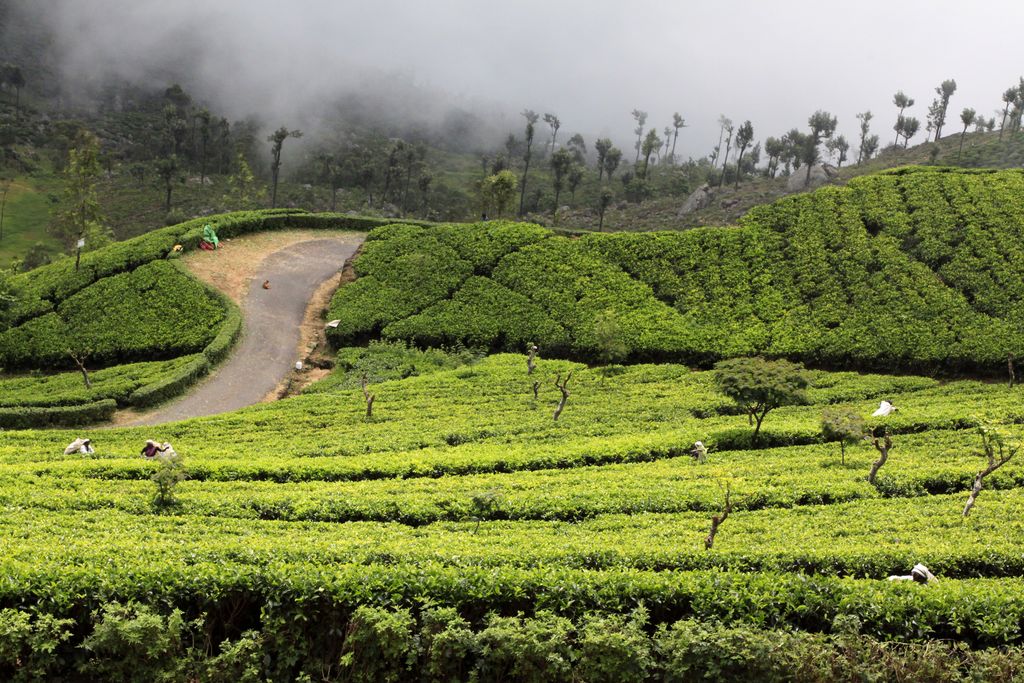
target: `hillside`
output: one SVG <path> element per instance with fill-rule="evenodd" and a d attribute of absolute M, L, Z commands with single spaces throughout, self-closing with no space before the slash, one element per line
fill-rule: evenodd
<path fill-rule="evenodd" d="M 340 346 L 380 334 L 425 345 L 462 344 L 498 350 L 520 350 L 533 340 L 549 355 L 608 362 L 608 347 L 622 345 L 619 359 L 681 361 L 703 365 L 730 356 L 766 354 L 832 367 L 1004 372 L 1009 354 L 1022 355 L 1024 255 L 1020 254 L 1024 177 L 1020 171 L 967 171 L 909 168 L 783 199 L 751 211 L 737 227 L 643 234 L 589 234 L 576 238 L 559 236 L 541 228 L 494 222 L 463 227 L 386 227 L 372 233 L 355 267 L 359 280 L 337 293 L 329 315 L 343 322 L 330 334 Z"/>
<path fill-rule="evenodd" d="M 0 431 L 0 571 L 0 678 L 129 678 L 177 680 L 535 680 L 539 681 L 774 680 L 1012 680 L 1024 660 L 1024 567 L 1019 550 L 1024 464 L 1012 456 L 986 479 L 969 517 L 962 512 L 986 458 L 1016 454 L 1022 439 L 1020 386 L 905 374 L 909 371 L 997 373 L 1020 348 L 1024 172 L 904 168 L 759 206 L 734 227 L 671 232 L 558 234 L 541 226 L 494 221 L 472 224 L 400 224 L 336 214 L 245 212 L 214 217 L 223 237 L 288 227 L 373 229 L 354 267 L 357 278 L 338 291 L 327 314 L 339 318 L 335 372 L 297 396 L 220 415 L 143 428 Z M 40 321 L 72 319 L 76 304 L 192 292 L 176 323 L 193 346 L 168 361 L 154 401 L 195 381 L 181 366 L 229 350 L 234 327 L 203 314 L 204 290 L 175 267 L 173 244 L 194 249 L 203 220 L 161 229 L 84 255 L 77 273 L 68 259 L 17 277 L 24 296 L 8 338 L 41 343 L 0 344 L 8 363 L 45 358 L 67 336 Z M 773 409 L 756 439 L 746 412 L 718 389 L 715 373 L 689 367 L 750 353 L 784 356 L 824 367 L 803 372 L 808 386 L 795 403 Z M 153 369 L 129 362 L 164 347 L 139 347 L 115 308 L 110 316 L 80 321 L 88 339 L 113 340 L 111 367 L 92 373 L 114 406 L 128 383 L 148 387 Z M 31 399 L 0 410 L 13 426 L 46 426 L 53 407 L 74 409 L 84 398 L 66 375 L 29 374 L 0 380 L 4 398 Z M 842 453 L 822 428 L 825 411 L 847 411 L 864 423 Z M 148 460 L 137 454 L 145 440 L 172 441 L 179 458 Z M 893 581 L 919 562 L 939 577 L 933 584 Z M 64 446 L 82 435 L 92 438 L 96 453 L 63 455 Z M 531 340 L 542 347 L 533 372 L 521 352 Z M 706 463 L 688 456 L 698 439 L 710 449 Z M 883 399 L 899 409 L 884 418 L 870 415 Z M 137 633 L 146 632 L 148 655 L 140 656 Z"/>

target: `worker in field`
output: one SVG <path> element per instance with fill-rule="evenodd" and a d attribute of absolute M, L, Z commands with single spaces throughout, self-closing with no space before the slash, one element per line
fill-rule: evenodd
<path fill-rule="evenodd" d="M 64 451 L 64 455 L 69 455 L 74 453 L 91 454 L 95 452 L 90 439 L 86 438 L 78 438 L 66 447 Z"/>
<path fill-rule="evenodd" d="M 708 451 L 705 445 L 700 441 L 696 441 L 693 446 L 690 453 L 693 458 L 700 464 L 706 463 L 707 455 Z"/>
<path fill-rule="evenodd" d="M 144 447 L 139 454 L 148 459 L 154 459 L 158 453 L 162 453 L 173 450 L 170 444 L 166 442 L 161 445 L 152 440 L 147 440 Z"/>

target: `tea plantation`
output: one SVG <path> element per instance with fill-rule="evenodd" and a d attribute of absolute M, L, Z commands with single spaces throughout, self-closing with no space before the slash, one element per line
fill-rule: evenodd
<path fill-rule="evenodd" d="M 356 266 L 360 278 L 341 289 L 332 304 L 339 346 L 383 336 L 425 344 L 484 345 L 497 353 L 482 358 L 458 349 L 426 352 L 384 343 L 341 351 L 335 374 L 296 398 L 149 429 L 7 430 L 0 435 L 0 673 L 4 679 L 291 681 L 1019 680 L 1024 674 L 1024 460 L 1013 459 L 988 477 L 969 517 L 962 514 L 976 474 L 985 467 L 982 429 L 1002 434 L 1013 449 L 1024 420 L 1021 389 L 986 379 L 950 379 L 949 371 L 997 372 L 1020 343 L 1020 276 L 1015 269 L 1024 179 L 1018 172 L 970 173 L 905 171 L 785 200 L 755 212 L 739 227 L 670 234 L 558 236 L 542 228 L 495 222 L 471 226 L 384 226 L 373 231 Z M 806 402 L 771 410 L 756 444 L 747 417 L 699 365 L 755 352 L 809 362 Z M 827 409 L 852 409 L 893 443 L 874 484 L 866 477 L 879 452 L 866 440 L 841 449 L 822 438 L 822 413 Z M 185 460 L 171 504 L 157 504 L 152 477 L 162 466 L 137 454 L 145 438 L 171 441 Z M 189 362 L 187 355 L 95 373 L 97 397 Z M 56 406 L 75 393 L 66 377 L 7 380 L 38 406 Z M 31 321 L 57 311 L 92 282 L 56 296 L 63 274 L 43 286 Z M 933 584 L 888 581 L 919 562 L 938 576 Z M 81 434 L 94 438 L 96 454 L 62 456 L 63 446 Z M 553 420 L 561 381 L 572 371 L 564 411 Z M 530 374 L 523 346 L 535 340 L 542 350 Z M 710 448 L 706 463 L 688 456 L 697 439 Z M 870 416 L 883 399 L 899 408 L 885 418 Z M 870 368 L 919 369 L 919 374 L 871 374 Z M 632 364 L 588 366 L 581 362 L 607 357 Z M 712 545 L 705 547 L 713 515 L 721 520 Z"/>

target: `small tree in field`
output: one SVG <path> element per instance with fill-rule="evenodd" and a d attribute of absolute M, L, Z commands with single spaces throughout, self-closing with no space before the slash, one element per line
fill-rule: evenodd
<path fill-rule="evenodd" d="M 987 462 L 987 466 L 976 474 L 971 492 L 962 513 L 962 517 L 967 517 L 974 505 L 978 496 L 982 490 L 985 478 L 1014 457 L 1020 449 L 1022 443 L 1017 439 L 1012 439 L 989 426 L 982 426 L 976 429 L 982 440 L 982 446 Z"/>
<path fill-rule="evenodd" d="M 841 463 L 845 465 L 845 445 L 854 445 L 863 438 L 865 429 L 864 420 L 857 412 L 851 409 L 830 409 L 823 412 L 821 427 L 822 435 L 826 442 L 839 442 L 841 450 Z"/>
<path fill-rule="evenodd" d="M 716 363 L 714 372 L 715 382 L 721 392 L 735 401 L 747 414 L 751 424 L 755 425 L 752 442 L 756 445 L 763 420 L 770 411 L 780 406 L 805 404 L 807 399 L 805 392 L 808 382 L 803 366 L 783 360 L 768 360 L 759 357 L 730 359 Z"/>
<path fill-rule="evenodd" d="M 622 336 L 622 331 L 615 312 L 609 308 L 598 315 L 594 324 L 594 335 L 598 360 L 606 365 L 621 362 L 628 354 L 629 350 Z"/>
<path fill-rule="evenodd" d="M 156 458 L 158 464 L 158 468 L 151 477 L 157 488 L 157 493 L 154 502 L 157 507 L 166 507 L 174 503 L 174 491 L 178 484 L 186 478 L 186 474 L 183 457 L 171 449 L 163 453 L 159 453 Z"/>

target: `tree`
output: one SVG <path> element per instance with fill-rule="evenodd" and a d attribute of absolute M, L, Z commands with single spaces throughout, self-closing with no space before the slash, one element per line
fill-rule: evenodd
<path fill-rule="evenodd" d="M 560 193 L 563 188 L 565 180 L 573 164 L 573 158 L 571 152 L 565 149 L 560 149 L 552 155 L 550 163 L 553 173 L 553 187 L 555 191 L 553 209 L 553 216 L 557 216 L 556 215 Z"/>
<path fill-rule="evenodd" d="M 920 120 L 914 117 L 907 117 L 904 122 L 903 133 L 904 141 L 904 148 L 906 149 L 909 144 L 909 140 L 916 135 L 920 127 Z"/>
<path fill-rule="evenodd" d="M 732 509 L 731 502 L 731 487 L 727 482 L 724 488 L 724 501 L 722 511 L 720 515 L 713 515 L 711 519 L 711 525 L 709 533 L 704 542 L 706 550 L 711 550 L 721 524 L 726 520 Z"/>
<path fill-rule="evenodd" d="M 282 126 L 266 139 L 271 143 L 272 162 L 271 166 L 272 182 L 271 203 L 272 208 L 276 207 L 276 196 L 281 165 L 281 154 L 284 141 L 289 137 L 296 138 L 302 137 L 303 133 L 299 130 L 294 130 L 290 131 L 284 126 Z"/>
<path fill-rule="evenodd" d="M 837 155 L 837 168 L 841 168 L 842 164 L 847 158 L 847 153 L 850 145 L 842 134 L 833 138 L 826 143 L 826 147 L 830 153 L 830 157 L 833 153 Z"/>
<path fill-rule="evenodd" d="M 945 123 L 949 100 L 956 90 L 957 87 L 956 80 L 950 79 L 942 82 L 935 90 L 939 97 L 938 103 L 939 103 L 934 122 L 935 128 L 935 140 L 938 141 L 941 137 L 942 128 Z"/>
<path fill-rule="evenodd" d="M 869 160 L 878 150 L 880 143 L 879 135 L 875 134 L 867 137 L 863 142 L 860 152 L 862 160 Z"/>
<path fill-rule="evenodd" d="M 774 178 L 776 174 L 779 162 L 785 151 L 785 144 L 782 140 L 772 137 L 768 137 L 765 141 L 764 148 L 765 152 L 768 156 L 768 164 L 767 173 L 769 177 Z"/>
<path fill-rule="evenodd" d="M 575 204 L 575 193 L 583 179 L 584 175 L 584 170 L 583 166 L 577 163 L 573 163 L 568 174 L 568 185 L 571 195 L 571 203 Z"/>
<path fill-rule="evenodd" d="M 747 119 L 739 128 L 736 135 L 736 144 L 739 150 L 737 162 L 737 170 L 736 175 L 735 188 L 738 188 L 742 169 L 742 163 L 743 155 L 753 138 L 754 133 L 751 122 Z"/>
<path fill-rule="evenodd" d="M 860 143 L 857 162 L 858 165 L 869 158 L 864 156 L 865 147 L 865 143 L 868 137 L 870 126 L 870 122 L 874 116 L 869 110 L 864 112 L 857 114 L 857 118 L 860 122 Z"/>
<path fill-rule="evenodd" d="M 175 181 L 183 183 L 185 179 L 180 169 L 177 155 L 172 154 L 168 157 L 158 160 L 156 170 L 157 174 L 163 181 L 165 188 L 165 212 L 169 213 L 171 209 L 173 185 Z"/>
<path fill-rule="evenodd" d="M 960 117 L 963 124 L 964 125 L 961 136 L 958 151 L 958 155 L 957 159 L 959 163 L 961 157 L 963 144 L 967 129 L 971 124 L 975 122 L 976 116 L 976 111 L 971 108 L 964 108 L 961 113 Z"/>
<path fill-rule="evenodd" d="M 1009 437 L 993 427 L 982 425 L 977 430 L 982 440 L 983 454 L 987 460 L 987 466 L 976 474 L 971 493 L 962 512 L 962 517 L 967 517 L 974 505 L 983 487 L 984 479 L 1014 457 L 1020 449 L 1021 445 L 1018 439 L 1011 441 Z"/>
<path fill-rule="evenodd" d="M 649 163 L 650 157 L 653 152 L 661 147 L 661 139 L 659 138 L 656 130 L 653 128 L 649 130 L 643 142 L 642 149 L 644 157 L 644 164 L 642 177 L 646 179 L 648 175 Z"/>
<path fill-rule="evenodd" d="M 805 184 L 809 183 L 811 168 L 818 159 L 818 146 L 822 138 L 831 138 L 837 125 L 837 118 L 826 111 L 818 110 L 809 118 L 808 123 L 811 130 L 810 139 L 805 141 L 802 159 L 807 165 Z"/>
<path fill-rule="evenodd" d="M 839 442 L 841 450 L 841 463 L 845 465 L 845 445 L 854 445 L 863 439 L 865 428 L 864 419 L 854 410 L 847 408 L 838 408 L 834 409 L 828 409 L 822 414 L 821 431 L 825 442 Z"/>
<path fill-rule="evenodd" d="M 722 172 L 719 184 L 720 189 L 724 185 L 726 174 L 727 161 L 732 141 L 734 129 L 731 121 L 729 121 L 729 125 L 726 129 L 726 136 L 725 141 L 726 145 L 723 159 Z"/>
<path fill-rule="evenodd" d="M 530 162 L 532 154 L 532 144 L 534 137 L 535 129 L 535 125 L 539 118 L 537 114 L 531 110 L 527 109 L 520 114 L 527 120 L 525 133 L 524 168 L 520 184 L 520 199 L 518 215 L 523 216 L 524 203 Z"/>
<path fill-rule="evenodd" d="M 513 201 L 518 183 L 518 179 L 512 170 L 503 170 L 498 173 L 487 178 L 485 182 L 486 194 L 496 211 L 496 215 L 500 217 L 504 214 L 506 207 Z"/>
<path fill-rule="evenodd" d="M 254 175 L 243 153 L 239 151 L 236 156 L 236 171 L 227 179 L 228 193 L 223 197 L 223 201 L 236 210 L 255 208 L 265 199 L 265 190 L 258 186 Z"/>
<path fill-rule="evenodd" d="M 781 406 L 805 404 L 807 400 L 805 391 L 809 383 L 802 365 L 783 360 L 769 360 L 759 357 L 747 358 L 737 358 L 721 361 L 714 366 L 714 379 L 718 390 L 733 400 L 747 414 L 751 424 L 755 424 L 752 443 L 757 444 L 762 423 L 768 412 Z"/>
<path fill-rule="evenodd" d="M 875 485 L 878 472 L 887 461 L 889 453 L 893 446 L 890 432 L 888 426 L 883 426 L 881 435 L 876 433 L 878 428 L 872 428 L 868 437 L 872 445 L 879 454 L 879 458 L 872 464 L 867 479 L 871 485 Z"/>
<path fill-rule="evenodd" d="M 606 211 L 614 196 L 612 191 L 608 187 L 603 187 L 600 192 L 598 208 L 599 216 L 599 231 L 603 231 L 603 222 Z"/>
<path fill-rule="evenodd" d="M 567 386 L 572 376 L 574 371 L 569 371 L 564 381 L 561 378 L 561 373 L 558 374 L 554 383 L 561 393 L 561 398 L 553 415 L 553 420 L 557 421 L 563 411 L 570 393 L 567 388 Z"/>
<path fill-rule="evenodd" d="M 560 119 L 554 114 L 545 113 L 543 117 L 544 122 L 548 124 L 552 131 L 552 136 L 550 144 L 550 153 L 554 152 L 557 133 L 560 127 Z"/>
<path fill-rule="evenodd" d="M 156 455 L 157 469 L 150 478 L 156 486 L 157 491 L 154 503 L 157 507 L 166 507 L 174 504 L 174 492 L 178 484 L 185 479 L 187 475 L 183 457 L 171 449 Z"/>
<path fill-rule="evenodd" d="M 595 143 L 595 147 L 597 155 L 597 168 L 599 172 L 599 182 L 602 180 L 604 172 L 604 168 L 608 153 L 612 148 L 612 141 L 608 138 L 600 138 Z"/>
<path fill-rule="evenodd" d="M 205 182 L 206 164 L 209 143 L 211 139 L 211 117 L 210 112 L 206 109 L 201 109 L 195 116 L 199 122 L 200 146 L 200 184 L 204 186 Z"/>
<path fill-rule="evenodd" d="M 576 163 L 581 165 L 585 164 L 586 146 L 583 136 L 576 132 L 569 140 L 566 146 L 573 154 Z"/>
<path fill-rule="evenodd" d="M 595 319 L 593 330 L 597 360 L 605 365 L 621 362 L 627 357 L 629 349 L 623 339 L 621 326 L 613 309 L 607 309 L 599 314 Z"/>
<path fill-rule="evenodd" d="M 894 96 L 893 104 L 899 108 L 898 121 L 903 118 L 903 114 L 905 109 L 914 105 L 914 100 L 905 95 L 901 89 Z M 898 145 L 901 128 L 896 127 L 897 135 L 893 145 Z"/>
<path fill-rule="evenodd" d="M 639 158 L 641 151 L 644 128 L 648 115 L 647 112 L 644 112 L 638 109 L 634 109 L 632 112 L 633 119 L 637 122 L 637 126 L 634 130 L 634 132 L 637 136 L 637 140 L 635 144 L 636 152 L 635 164 L 639 162 Z"/>
<path fill-rule="evenodd" d="M 604 170 L 609 181 L 611 181 L 614 173 L 620 164 L 622 156 L 622 151 L 617 148 L 613 147 L 607 151 L 605 159 Z"/>
<path fill-rule="evenodd" d="M 1005 90 L 1002 96 L 1002 99 L 1005 104 L 1004 110 L 1002 116 L 1002 121 L 1000 125 L 1000 132 L 999 139 L 1001 142 L 1006 123 L 1006 119 L 1011 105 L 1016 101 L 1018 94 L 1018 90 L 1015 86 Z"/>
<path fill-rule="evenodd" d="M 99 158 L 99 140 L 90 132 L 82 129 L 77 136 L 75 146 L 69 152 L 68 162 L 63 173 L 65 184 L 61 205 L 50 228 L 51 234 L 63 243 L 68 250 L 75 248 L 79 240 L 85 240 L 85 249 L 97 249 L 112 240 L 112 234 L 103 224 L 105 220 L 98 203 L 97 186 L 101 173 Z"/>
<path fill-rule="evenodd" d="M 676 142 L 681 128 L 687 127 L 685 121 L 678 112 L 673 114 L 673 127 L 674 129 L 670 158 L 674 164 L 675 161 L 675 154 Z"/>
<path fill-rule="evenodd" d="M 722 141 L 723 141 L 726 130 L 732 131 L 732 120 L 721 114 L 718 121 L 720 128 L 720 138 L 711 159 L 712 169 L 716 166 L 720 154 Z"/>

